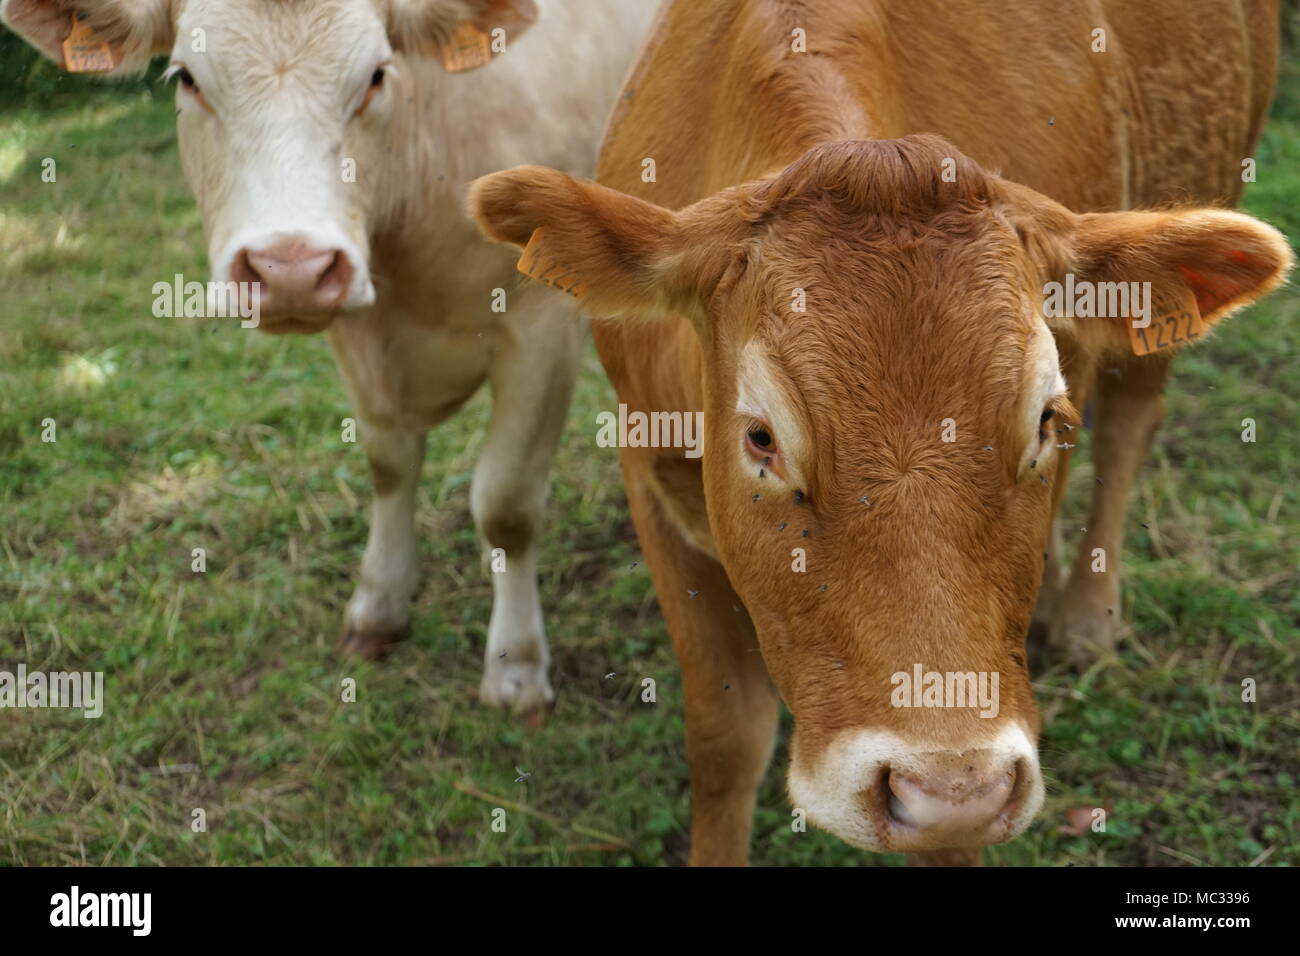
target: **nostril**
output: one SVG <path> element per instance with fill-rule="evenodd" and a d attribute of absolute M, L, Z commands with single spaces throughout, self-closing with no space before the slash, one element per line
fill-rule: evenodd
<path fill-rule="evenodd" d="M 330 299 L 339 297 L 346 293 L 351 283 L 354 271 L 346 254 L 340 250 L 335 250 L 326 268 L 321 274 L 317 283 L 316 290 L 323 298 Z"/>
<path fill-rule="evenodd" d="M 262 277 L 255 268 L 250 258 L 248 248 L 238 250 L 231 265 L 230 272 L 232 280 L 238 283 L 250 284 L 262 281 Z"/>
<path fill-rule="evenodd" d="M 895 784 L 896 778 L 886 767 L 882 777 L 882 782 L 885 799 L 884 803 L 891 821 L 906 826 L 915 826 L 917 821 L 908 810 L 907 806 L 901 798 L 899 792 L 900 787 L 896 788 Z"/>
<path fill-rule="evenodd" d="M 883 808 L 892 822 L 905 826 L 916 826 L 917 822 L 909 810 L 895 786 L 895 777 L 891 772 L 890 768 L 886 766 L 882 770 L 878 779 L 879 803 Z"/>
<path fill-rule="evenodd" d="M 1002 810 L 1002 815 L 1007 818 L 1018 812 L 1030 793 L 1032 785 L 1032 774 L 1027 772 L 1027 765 L 1024 758 L 1019 758 L 1010 767 L 1007 772 L 1009 778 L 1008 795 Z"/>
<path fill-rule="evenodd" d="M 890 794 L 888 802 L 889 815 L 893 821 L 908 826 L 915 826 L 916 822 L 900 799 L 896 795 Z"/>

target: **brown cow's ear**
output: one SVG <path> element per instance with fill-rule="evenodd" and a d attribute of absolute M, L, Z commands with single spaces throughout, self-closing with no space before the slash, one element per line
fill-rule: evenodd
<path fill-rule="evenodd" d="M 391 45 L 400 52 L 435 56 L 448 72 L 463 72 L 486 65 L 494 56 L 502 54 L 539 17 L 535 0 L 392 0 L 389 30 Z"/>
<path fill-rule="evenodd" d="M 545 167 L 524 166 L 480 178 L 471 184 L 468 203 L 471 215 L 488 238 L 522 247 L 524 251 L 519 262 L 519 271 L 578 297 L 592 311 L 604 317 L 675 312 L 703 322 L 703 258 L 697 253 L 708 246 L 705 222 L 690 227 L 683 215 L 589 181 L 581 181 Z"/>
<path fill-rule="evenodd" d="M 166 0 L 77 0 L 75 5 L 64 0 L 0 0 L 0 19 L 52 61 L 69 71 L 121 75 L 143 72 L 153 56 L 168 52 L 174 40 L 175 28 L 171 18 L 170 5 Z M 80 19 L 74 23 L 74 6 Z"/>
<path fill-rule="evenodd" d="M 1141 355 L 1194 342 L 1228 315 L 1265 295 L 1284 281 L 1294 259 L 1287 241 L 1276 229 L 1242 213 L 1208 208 L 1174 212 L 1129 212 L 1078 215 L 1069 238 L 1070 284 L 1083 295 L 1090 288 L 1095 302 L 1131 300 L 1127 315 L 1109 315 L 1094 307 L 1091 316 L 1074 315 L 1071 319 L 1075 333 L 1086 346 L 1102 351 L 1126 350 Z M 1142 317 L 1136 303 L 1150 302 L 1149 316 Z"/>

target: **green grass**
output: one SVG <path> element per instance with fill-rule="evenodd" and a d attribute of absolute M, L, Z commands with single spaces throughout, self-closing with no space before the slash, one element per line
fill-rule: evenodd
<path fill-rule="evenodd" d="M 94 93 L 43 85 L 0 118 L 0 666 L 107 671 L 108 707 L 98 722 L 51 710 L 0 711 L 0 861 L 18 864 L 671 864 L 683 861 L 690 815 L 679 674 L 629 522 L 614 451 L 594 448 L 594 413 L 617 402 L 590 347 L 556 468 L 541 580 L 559 705 L 539 733 L 474 703 L 490 600 L 467 509 L 468 479 L 487 424 L 484 394 L 431 436 L 418 512 L 424 577 L 410 641 L 382 666 L 343 663 L 331 650 L 365 539 L 368 472 L 360 447 L 340 443 L 339 420 L 350 413 L 323 339 L 271 338 L 199 320 L 154 319 L 150 310 L 154 280 L 206 272 L 199 219 L 179 171 L 170 97 L 144 81 Z M 1178 364 L 1167 422 L 1131 503 L 1124 616 L 1133 629 L 1117 664 L 1074 676 L 1059 666 L 1037 675 L 1049 802 L 1028 834 L 985 855 L 1006 864 L 1300 864 L 1297 671 L 1297 325 L 1300 297 L 1290 288 L 1247 312 Z M 1300 76 L 1292 64 L 1262 146 L 1247 208 L 1300 237 Z M 791 833 L 783 743 L 761 793 L 753 850 L 756 864 L 897 865 L 902 858 L 859 853 L 824 833 Z M 1070 806 L 1110 804 L 1109 832 L 1071 838 L 1057 832 Z M 1067 517 L 1081 525 L 1092 471 L 1085 464 L 1073 474 Z M 657 679 L 658 705 L 640 703 L 641 677 Z M 1259 682 L 1259 703 L 1239 702 L 1243 677 Z M 192 548 L 207 548 L 208 573 L 190 573 Z M 358 703 L 340 703 L 342 678 L 357 679 Z M 40 182 L 44 156 L 57 158 L 58 183 Z M 1239 441 L 1243 417 L 1257 420 L 1258 443 Z M 57 420 L 58 443 L 40 442 L 42 419 Z M 490 828 L 495 806 L 509 809 L 506 834 Z M 205 809 L 209 832 L 191 832 L 192 809 Z"/>

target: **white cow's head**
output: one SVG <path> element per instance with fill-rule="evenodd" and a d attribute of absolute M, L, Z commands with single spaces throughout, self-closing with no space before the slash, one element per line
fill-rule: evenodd
<path fill-rule="evenodd" d="M 537 14 L 533 0 L 76 0 L 83 21 L 72 38 L 102 62 L 85 64 L 65 55 L 65 44 L 73 30 L 73 5 L 63 0 L 1 0 L 0 13 L 7 24 L 62 67 L 90 66 L 115 75 L 139 73 L 155 55 L 168 55 L 177 86 L 177 120 L 183 165 L 202 212 L 214 283 L 259 283 L 261 327 L 274 332 L 323 330 L 340 313 L 364 309 L 374 302 L 369 240 L 382 220 L 395 214 L 394 158 L 411 149 L 409 125 L 391 123 L 396 109 L 421 96 L 411 74 L 421 57 L 434 58 L 452 72 L 483 65 L 528 27 Z"/>

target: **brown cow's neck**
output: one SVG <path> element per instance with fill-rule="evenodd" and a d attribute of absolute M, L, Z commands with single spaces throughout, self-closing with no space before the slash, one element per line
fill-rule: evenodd
<path fill-rule="evenodd" d="M 884 136 L 867 90 L 884 86 L 869 77 L 846 75 L 846 62 L 858 69 L 864 44 L 859 37 L 850 50 L 821 49 L 836 28 L 825 13 L 793 0 L 719 0 L 705 4 L 670 3 L 666 8 L 612 118 L 598 171 L 600 181 L 675 209 L 725 188 L 780 169 L 811 148 L 827 142 Z M 649 131 L 639 119 L 657 114 L 656 103 L 673 103 L 677 129 L 694 133 L 650 142 L 634 131 Z M 865 44 L 881 71 L 887 70 L 890 57 L 882 35 Z M 641 177 L 643 159 L 653 158 L 662 173 L 648 188 Z M 805 30 L 808 53 L 792 53 L 796 29 Z M 691 98 L 682 101 L 681 77 L 693 77 Z"/>

